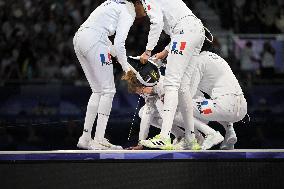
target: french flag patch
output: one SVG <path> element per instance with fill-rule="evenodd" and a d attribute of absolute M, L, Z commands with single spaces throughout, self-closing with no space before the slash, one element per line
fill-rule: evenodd
<path fill-rule="evenodd" d="M 187 43 L 186 42 L 182 42 L 178 43 L 179 42 L 173 42 L 172 49 L 173 50 L 177 50 L 184 51 L 186 47 Z"/>
<path fill-rule="evenodd" d="M 212 110 L 210 105 L 208 101 L 206 100 L 203 101 L 198 103 L 197 107 L 198 107 L 200 114 L 209 115 L 213 113 L 213 110 Z"/>

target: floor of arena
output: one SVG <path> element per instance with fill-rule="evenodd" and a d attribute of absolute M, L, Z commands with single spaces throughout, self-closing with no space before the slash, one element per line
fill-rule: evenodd
<path fill-rule="evenodd" d="M 102 151 L 82 150 L 73 150 L 51 151 L 4 151 L 0 152 L 0 161 L 11 161 L 46 160 L 104 160 L 111 159 L 132 160 L 147 159 L 145 160 L 158 159 L 176 160 L 180 159 L 184 160 L 189 159 L 250 159 L 284 159 L 284 149 L 278 150 L 253 150 L 238 150 L 224 151 L 218 150 L 196 151 L 175 151 L 153 150 L 144 150 L 140 151 L 128 150 L 106 150 Z"/>

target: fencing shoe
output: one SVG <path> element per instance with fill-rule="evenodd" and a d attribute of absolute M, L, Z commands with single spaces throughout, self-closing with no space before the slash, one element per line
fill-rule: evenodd
<path fill-rule="evenodd" d="M 223 150 L 234 150 L 234 145 L 236 144 L 237 140 L 236 134 L 234 130 L 232 131 L 230 131 L 226 132 L 225 139 L 220 146 L 220 149 Z"/>
<path fill-rule="evenodd" d="M 211 148 L 215 145 L 219 144 L 220 143 L 224 140 L 224 137 L 218 132 L 214 132 L 216 133 L 211 133 L 206 136 L 204 141 L 201 147 L 203 149 L 201 150 L 206 150 Z"/>
<path fill-rule="evenodd" d="M 173 149 L 173 145 L 171 143 L 171 138 L 163 138 L 159 135 L 155 136 L 154 138 L 146 140 L 141 140 L 140 143 L 142 145 L 149 148 L 156 148 L 164 150 L 171 150 Z"/>
<path fill-rule="evenodd" d="M 81 149 L 86 149 L 86 150 L 90 149 L 90 142 L 93 140 L 91 138 L 87 138 L 82 136 L 79 138 L 78 144 L 77 142 L 77 147 Z"/>
<path fill-rule="evenodd" d="M 114 145 L 112 144 L 106 139 L 105 138 L 101 140 L 99 140 L 95 138 L 93 138 L 95 139 L 90 142 L 90 148 L 88 149 L 95 150 L 121 150 L 124 149 L 120 146 Z"/>

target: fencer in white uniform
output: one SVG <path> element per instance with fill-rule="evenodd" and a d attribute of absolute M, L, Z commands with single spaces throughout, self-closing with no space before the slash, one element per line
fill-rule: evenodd
<path fill-rule="evenodd" d="M 192 61 L 195 69 L 191 81 L 191 89 L 193 93 L 197 93 L 194 91 L 200 91 L 209 95 L 211 99 L 207 99 L 204 97 L 199 97 L 194 100 L 194 113 L 195 117 L 205 122 L 213 121 L 217 121 L 223 125 L 226 131 L 225 140 L 221 145 L 221 149 L 233 149 L 234 145 L 237 141 L 237 137 L 233 128 L 233 123 L 242 120 L 246 116 L 247 112 L 247 103 L 242 90 L 239 83 L 227 62 L 222 58 L 216 54 L 208 51 L 203 51 L 198 57 L 194 57 Z"/>
<path fill-rule="evenodd" d="M 164 108 L 162 116 L 163 120 L 161 134 L 152 139 L 147 141 L 140 141 L 146 146 L 152 148 L 165 148 L 168 144 L 170 147 L 170 135 L 169 135 L 178 103 L 182 111 L 183 117 L 185 124 L 185 130 L 188 149 L 193 149 L 197 148 L 195 139 L 193 117 L 192 102 L 192 98 L 188 88 L 190 81 L 185 79 L 186 71 L 190 64 L 192 57 L 199 54 L 205 38 L 205 31 L 202 23 L 191 11 L 182 0 L 141 0 L 146 12 L 150 19 L 151 24 L 148 38 L 148 42 L 145 53 L 141 54 L 141 62 L 143 63 L 151 57 L 151 52 L 157 44 L 162 30 L 164 30 L 171 38 L 171 42 L 167 48 L 168 54 L 167 62 L 168 62 L 164 81 L 165 97 L 164 95 L 165 101 Z"/>
<path fill-rule="evenodd" d="M 81 26 L 76 33 L 73 40 L 75 52 L 92 90 L 92 93 L 88 103 L 84 126 L 83 134 L 80 138 L 77 147 L 85 149 L 103 150 L 106 149 L 121 149 L 121 147 L 113 145 L 104 137 L 107 124 L 112 106 L 113 97 L 116 92 L 114 81 L 112 60 L 111 59 L 111 49 L 113 48 L 117 58 L 122 67 L 125 72 L 129 70 L 127 62 L 125 43 L 127 37 L 131 26 L 132 26 L 136 16 L 135 8 L 133 0 L 107 0 L 94 10 L 85 22 Z M 93 125 L 97 114 L 98 116 L 95 136 L 92 141 L 91 134 Z M 113 46 L 108 37 L 113 35 L 115 34 L 114 42 Z M 144 12 L 142 4 L 139 2 L 141 5 L 143 13 Z"/>
<path fill-rule="evenodd" d="M 228 63 L 221 57 L 213 53 L 205 51 L 192 59 L 192 64 L 194 72 L 191 79 L 190 88 L 192 94 L 196 94 L 193 100 L 194 118 L 195 129 L 201 132 L 206 136 L 201 148 L 205 150 L 223 141 L 220 147 L 222 149 L 234 149 L 234 144 L 238 141 L 233 127 L 233 123 L 242 120 L 245 116 L 247 112 L 247 103 L 240 86 Z M 139 114 L 141 118 L 139 140 L 144 140 L 147 138 L 150 125 L 161 128 L 163 104 L 164 102 L 164 97 L 163 78 L 161 78 L 158 84 L 151 89 L 147 88 L 136 91 L 145 98 L 145 106 L 140 110 Z M 181 109 L 178 107 L 173 123 L 173 127 L 171 131 L 176 137 L 183 135 L 184 122 L 181 113 Z M 216 121 L 222 124 L 226 130 L 225 139 L 217 132 L 205 124 L 210 121 Z M 205 98 L 200 91 L 207 94 L 212 98 L 208 99 Z"/>

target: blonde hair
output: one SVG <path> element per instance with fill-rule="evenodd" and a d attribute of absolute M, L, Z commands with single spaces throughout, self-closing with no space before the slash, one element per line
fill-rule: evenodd
<path fill-rule="evenodd" d="M 138 87 L 139 88 L 143 87 L 143 84 L 140 83 L 137 78 L 135 73 L 133 71 L 129 71 L 122 76 L 122 80 L 123 80 L 127 81 L 128 87 L 128 92 L 131 93 L 136 93 Z"/>

